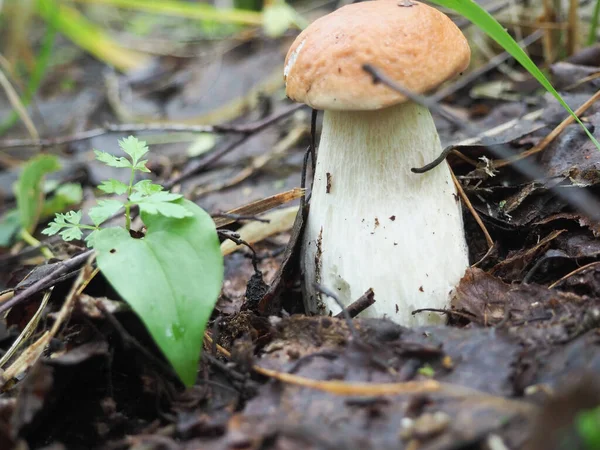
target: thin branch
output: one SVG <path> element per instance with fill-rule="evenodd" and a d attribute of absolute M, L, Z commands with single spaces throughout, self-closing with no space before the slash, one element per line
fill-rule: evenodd
<path fill-rule="evenodd" d="M 453 180 L 455 186 L 459 194 L 465 205 L 480 228 L 484 235 L 488 246 L 488 253 L 494 246 L 494 242 L 479 215 L 473 206 L 470 200 L 464 191 L 461 184 L 460 184 L 451 168 L 450 169 L 450 173 Z"/>
<path fill-rule="evenodd" d="M 88 250 L 66 261 L 57 264 L 56 269 L 38 281 L 10 299 L 0 305 L 0 313 L 1 313 L 26 300 L 45 289 L 55 285 L 60 280 L 61 276 L 67 272 L 78 268 L 83 265 L 93 252 L 93 250 Z"/>
<path fill-rule="evenodd" d="M 267 219 L 264 219 L 256 216 L 250 215 L 244 215 L 229 213 L 216 213 L 212 214 L 212 218 L 224 218 L 230 220 L 234 222 L 241 221 L 255 221 L 265 223 L 271 222 Z"/>
<path fill-rule="evenodd" d="M 280 111 L 262 120 L 250 123 L 238 125 L 194 125 L 161 123 L 139 124 L 106 124 L 105 126 L 70 135 L 41 139 L 12 139 L 0 140 L 0 148 L 4 149 L 35 146 L 41 148 L 61 145 L 89 139 L 111 133 L 168 132 L 213 133 L 235 133 L 247 135 L 259 132 L 276 122 L 292 114 L 306 105 L 300 104 L 291 104 Z"/>
<path fill-rule="evenodd" d="M 374 292 L 370 287 L 366 292 L 353 302 L 344 310 L 333 317 L 338 318 L 344 318 L 346 312 L 353 318 L 365 310 L 376 302 L 374 296 Z"/>
<path fill-rule="evenodd" d="M 523 159 L 540 152 L 544 150 L 565 128 L 573 123 L 575 119 L 572 115 L 568 115 L 565 119 L 548 134 L 545 138 L 532 148 L 517 155 L 511 159 L 506 159 L 492 162 L 492 169 L 500 168 L 513 163 L 517 160 Z M 575 114 L 579 117 L 592 105 L 600 98 L 600 91 L 598 91 L 585 102 L 577 109 L 575 110 Z"/>
<path fill-rule="evenodd" d="M 442 89 L 434 94 L 433 98 L 440 101 L 468 85 L 472 82 L 478 79 L 483 75 L 511 58 L 511 54 L 507 52 L 503 52 L 489 60 L 486 64 L 470 72 L 466 75 L 461 77 L 454 83 L 445 88 Z M 521 48 L 525 48 L 537 41 L 543 36 L 544 32 L 539 29 L 518 43 Z"/>
<path fill-rule="evenodd" d="M 573 276 L 578 274 L 590 268 L 590 267 L 594 267 L 598 265 L 600 265 L 600 261 L 595 261 L 593 262 L 578 268 L 567 274 L 558 280 L 554 282 L 548 286 L 548 289 L 552 289 L 554 288 L 562 282 Z"/>
<path fill-rule="evenodd" d="M 28 114 L 25 106 L 14 88 L 2 70 L 0 68 L 0 85 L 4 90 L 11 105 L 14 109 L 25 126 L 33 141 L 39 140 L 39 135 L 36 128 Z"/>
<path fill-rule="evenodd" d="M 168 190 L 185 180 L 203 171 L 208 167 L 240 146 L 249 139 L 250 135 L 244 134 L 239 138 L 207 155 L 203 158 L 199 160 L 194 160 L 178 175 L 172 179 L 162 184 Z"/>
<path fill-rule="evenodd" d="M 281 112 L 274 114 L 263 120 L 251 124 L 239 126 L 218 126 L 222 132 L 233 132 L 242 133 L 241 137 L 225 146 L 210 153 L 201 159 L 193 161 L 176 177 L 163 184 L 166 189 L 170 189 L 186 179 L 199 173 L 246 142 L 250 137 L 305 106 L 301 104 L 294 104 L 287 107 Z"/>

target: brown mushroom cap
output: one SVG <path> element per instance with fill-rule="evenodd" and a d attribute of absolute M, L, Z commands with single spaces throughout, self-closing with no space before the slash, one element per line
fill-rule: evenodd
<path fill-rule="evenodd" d="M 343 110 L 375 110 L 403 102 L 407 98 L 382 84 L 374 84 L 371 76 L 362 69 L 363 64 L 372 64 L 404 87 L 416 93 L 422 93 L 432 89 L 467 68 L 470 58 L 470 50 L 466 39 L 456 25 L 445 15 L 434 8 L 421 3 L 404 0 L 375 0 L 347 5 L 315 21 L 299 35 L 289 50 L 286 58 L 284 74 L 287 96 L 293 100 L 305 103 L 316 109 Z"/>

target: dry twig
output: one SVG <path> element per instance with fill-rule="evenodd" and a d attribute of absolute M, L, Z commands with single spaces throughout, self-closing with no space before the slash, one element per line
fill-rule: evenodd
<path fill-rule="evenodd" d="M 512 164 L 519 160 L 526 158 L 542 151 L 568 126 L 572 124 L 575 120 L 572 115 L 569 115 L 557 126 L 543 139 L 534 147 L 511 158 L 491 162 L 494 169 L 503 167 L 507 165 Z M 578 116 L 582 115 L 593 104 L 600 99 L 600 90 L 593 95 L 574 112 Z"/>
<path fill-rule="evenodd" d="M 170 132 L 213 133 L 220 133 L 253 134 L 263 130 L 275 122 L 286 117 L 305 106 L 301 104 L 291 104 L 280 111 L 264 119 L 252 123 L 237 125 L 198 125 L 153 123 L 143 124 L 106 124 L 105 126 L 69 135 L 50 138 L 16 139 L 10 139 L 0 140 L 0 149 L 4 149 L 24 147 L 52 147 L 94 138 L 100 136 L 112 133 Z"/>

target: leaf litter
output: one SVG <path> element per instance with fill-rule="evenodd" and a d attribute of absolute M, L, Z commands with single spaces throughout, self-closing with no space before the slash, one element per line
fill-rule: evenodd
<path fill-rule="evenodd" d="M 64 279 L 58 279 L 35 335 L 28 343 L 29 358 L 15 376 L 3 377 L 0 399 L 0 448 L 85 448 L 262 449 L 322 448 L 467 449 L 516 448 L 551 449 L 561 435 L 555 429 L 572 427 L 576 412 L 600 404 L 597 381 L 600 370 L 600 277 L 598 227 L 557 197 L 553 189 L 583 189 L 598 194 L 600 156 L 579 126 L 570 124 L 542 151 L 530 157 L 544 172 L 544 179 L 528 180 L 508 166 L 493 168 L 494 155 L 476 138 L 466 136 L 438 118 L 443 143 L 458 143 L 447 160 L 496 244 L 488 256 L 485 238 L 469 214 L 465 213 L 472 263 L 454 294 L 447 326 L 406 329 L 385 320 L 302 316 L 298 265 L 298 241 L 303 225 L 302 208 L 294 222 L 262 223 L 257 218 L 277 219 L 277 211 L 299 207 L 299 196 L 288 191 L 298 187 L 308 136 L 301 136 L 274 158 L 260 159 L 300 125 L 308 126 L 309 115 L 302 111 L 252 135 L 236 149 L 181 184 L 182 193 L 210 187 L 192 199 L 213 214 L 221 229 L 253 240 L 252 249 L 227 243 L 224 286 L 205 339 L 195 387 L 184 391 L 143 326 L 101 275 L 93 279 L 74 305 L 64 328 L 45 343 L 45 331 L 64 318 L 60 311 L 76 274 L 70 266 Z M 40 98 L 42 112 L 53 108 L 53 128 L 68 136 L 108 121 L 157 119 L 252 123 L 274 114 L 285 105 L 276 79 L 286 38 L 265 43 L 253 38 L 223 50 L 208 44 L 209 58 L 160 58 L 155 70 L 137 77 L 113 76 L 119 91 L 130 90 L 129 98 L 97 89 L 92 80 L 78 79 L 91 104 L 84 117 L 73 117 L 70 101 Z M 534 147 L 564 119 L 566 114 L 549 96 L 531 96 L 524 84 L 512 83 L 510 100 L 477 99 L 490 113 L 480 119 L 466 94 L 455 106 L 497 145 L 508 145 L 520 153 Z M 150 155 L 151 179 L 168 180 L 194 161 L 230 143 L 231 137 L 216 136 L 213 149 L 190 158 L 189 139 L 153 132 L 147 139 L 160 150 Z M 108 188 L 118 193 L 123 180 L 89 158 L 93 147 L 117 153 L 115 135 L 107 134 L 53 148 L 61 160 L 85 169 L 83 184 L 88 196 L 99 179 L 114 178 Z M 581 81 L 600 71 L 600 61 L 588 58 L 555 63 L 550 71 L 569 104 L 575 109 L 597 92 L 597 79 Z M 1 253 L 3 301 L 12 299 L 53 271 L 30 254 Z M 6 351 L 43 301 L 40 293 L 13 307 L 2 328 L 0 344 Z M 600 138 L 600 111 L 595 103 L 583 115 L 584 124 Z M 10 203 L 16 172 L 8 167 L 0 176 L 0 188 Z M 92 70 L 97 63 L 76 58 L 70 65 Z M 500 79 L 494 71 L 475 83 Z M 72 171 L 58 172 L 60 183 L 68 179 Z M 75 249 L 64 245 L 60 254 L 72 254 Z M 238 80 L 251 72 L 246 85 Z M 230 210 L 229 220 L 218 215 Z"/>

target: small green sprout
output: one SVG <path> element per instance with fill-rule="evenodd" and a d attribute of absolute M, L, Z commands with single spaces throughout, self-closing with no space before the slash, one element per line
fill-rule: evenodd
<path fill-rule="evenodd" d="M 116 179 L 104 180 L 98 187 L 103 193 L 127 197 L 123 200 L 115 199 L 105 199 L 98 201 L 98 205 L 90 209 L 88 214 L 94 226 L 81 223 L 82 217 L 82 211 L 71 211 L 65 214 L 57 214 L 54 220 L 42 233 L 50 236 L 58 233 L 65 241 L 78 240 L 83 237 L 83 230 L 93 231 L 85 238 L 88 245 L 93 246 L 95 232 L 99 230 L 102 224 L 123 210 L 125 215 L 126 229 L 130 231 L 131 221 L 131 206 L 139 205 L 140 211 L 150 214 L 159 214 L 166 217 L 179 218 L 189 217 L 193 214 L 183 206 L 173 202 L 182 198 L 181 194 L 176 194 L 164 191 L 162 186 L 153 183 L 149 180 L 143 180 L 134 184 L 136 172 L 146 173 L 151 171 L 146 167 L 147 160 L 142 159 L 149 151 L 146 143 L 132 136 L 119 141 L 119 147 L 130 157 L 118 157 L 106 152 L 94 150 L 97 159 L 110 167 L 129 169 L 130 173 L 128 185 Z"/>
<path fill-rule="evenodd" d="M 95 150 L 97 159 L 109 166 L 130 171 L 128 184 L 111 178 L 98 185 L 99 190 L 113 197 L 100 200 L 88 213 L 91 224 L 82 223 L 83 214 L 80 210 L 57 215 L 43 233 L 49 235 L 59 234 L 65 241 L 81 239 L 86 231 L 91 231 L 86 238 L 87 244 L 95 249 L 98 268 L 113 287 L 145 324 L 149 332 L 183 382 L 189 386 L 195 382 L 197 367 L 202 347 L 204 330 L 220 293 L 223 276 L 223 260 L 215 225 L 210 215 L 193 203 L 149 180 L 135 181 L 135 174 L 149 172 L 144 158 L 148 151 L 146 143 L 131 136 L 118 142 L 127 157 L 121 157 Z M 140 217 L 146 229 L 143 237 L 130 235 L 131 209 L 135 205 L 139 206 Z M 116 226 L 101 226 L 111 218 L 120 213 L 125 214 L 125 228 Z"/>
<path fill-rule="evenodd" d="M 435 372 L 433 368 L 428 364 L 426 364 L 421 367 L 417 371 L 419 374 L 429 378 L 433 378 L 435 374 Z"/>

